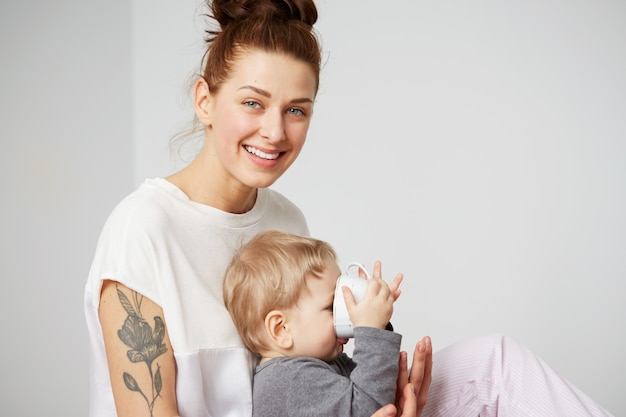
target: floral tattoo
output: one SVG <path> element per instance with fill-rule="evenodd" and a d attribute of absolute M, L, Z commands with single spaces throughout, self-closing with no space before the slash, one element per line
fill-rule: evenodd
<path fill-rule="evenodd" d="M 117 294 L 122 305 L 128 315 L 122 327 L 118 331 L 118 335 L 122 342 L 130 348 L 127 352 L 127 356 L 132 363 L 144 362 L 147 367 L 151 381 L 150 393 L 144 393 L 134 377 L 127 372 L 123 372 L 123 379 L 126 386 L 129 390 L 139 393 L 145 400 L 152 417 L 156 399 L 160 397 L 162 382 L 160 366 L 157 362 L 153 367 L 154 360 L 168 350 L 163 341 L 165 333 L 165 328 L 162 317 L 154 316 L 154 329 L 152 329 L 141 313 L 141 307 L 143 296 L 132 290 L 132 301 L 117 287 Z"/>

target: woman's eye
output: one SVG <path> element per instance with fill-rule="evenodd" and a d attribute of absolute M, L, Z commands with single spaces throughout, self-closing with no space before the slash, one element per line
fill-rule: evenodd
<path fill-rule="evenodd" d="M 304 111 L 302 109 L 296 108 L 289 108 L 287 111 L 287 113 L 291 115 L 295 115 L 299 116 L 301 115 L 305 115 Z"/>
<path fill-rule="evenodd" d="M 250 101 L 245 101 L 244 104 L 245 105 L 252 108 L 260 108 L 260 104 L 259 103 L 255 101 L 249 100 Z"/>

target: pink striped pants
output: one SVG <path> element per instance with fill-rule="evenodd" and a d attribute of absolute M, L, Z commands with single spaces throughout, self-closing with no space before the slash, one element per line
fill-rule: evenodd
<path fill-rule="evenodd" d="M 468 340 L 451 346 L 436 353 L 433 359 L 433 379 L 428 396 L 427 405 L 421 417 L 523 417 L 562 417 L 613 416 L 583 393 L 563 379 L 546 364 L 528 349 L 509 337 L 500 335 L 489 335 Z"/>

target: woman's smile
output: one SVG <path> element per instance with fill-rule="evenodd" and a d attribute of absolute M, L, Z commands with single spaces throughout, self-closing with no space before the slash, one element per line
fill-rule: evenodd
<path fill-rule="evenodd" d="M 280 155 L 282 153 L 278 152 L 275 152 L 271 153 L 265 152 L 257 148 L 247 145 L 243 146 L 246 150 L 246 151 L 262 159 L 269 160 L 273 160 L 277 159 Z"/>

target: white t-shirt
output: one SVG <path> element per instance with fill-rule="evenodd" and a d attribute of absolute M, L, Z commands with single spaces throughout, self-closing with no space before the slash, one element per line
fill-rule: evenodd
<path fill-rule="evenodd" d="M 104 279 L 115 280 L 149 298 L 163 309 L 164 317 L 177 364 L 177 400 L 181 417 L 251 417 L 251 381 L 253 369 L 252 358 L 241 342 L 222 300 L 222 277 L 233 253 L 242 243 L 263 230 L 276 229 L 308 236 L 308 230 L 304 216 L 296 206 L 276 191 L 259 188 L 255 206 L 245 214 L 231 214 L 192 201 L 178 188 L 163 178 L 147 180 L 115 208 L 103 227 L 85 289 L 85 309 L 91 344 L 91 390 L 90 417 L 116 416 L 98 311 L 101 287 Z"/>

